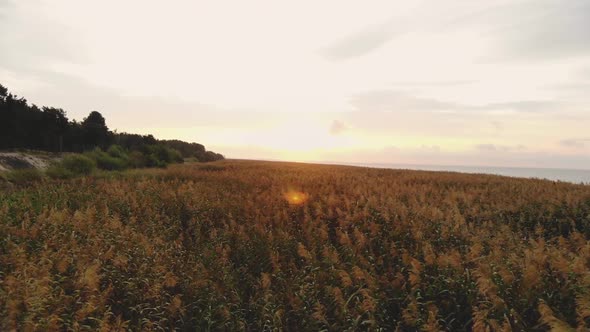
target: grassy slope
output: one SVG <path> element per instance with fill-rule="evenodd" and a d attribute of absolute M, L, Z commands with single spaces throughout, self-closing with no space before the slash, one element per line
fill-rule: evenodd
<path fill-rule="evenodd" d="M 465 330 L 506 329 L 541 330 L 568 325 L 582 328 L 590 322 L 590 186 L 492 176 L 358 168 L 339 166 L 243 161 L 227 161 L 206 165 L 190 164 L 170 166 L 167 170 L 138 170 L 64 181 L 47 181 L 0 190 L 0 329 L 31 327 L 41 330 L 71 328 L 89 329 L 125 327 L 135 329 L 260 329 L 280 326 L 289 330 L 396 329 Z M 302 205 L 290 205 L 283 194 L 291 189 L 303 192 L 308 200 Z"/>

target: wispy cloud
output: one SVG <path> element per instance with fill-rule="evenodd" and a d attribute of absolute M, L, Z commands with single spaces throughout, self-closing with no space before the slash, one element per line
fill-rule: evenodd
<path fill-rule="evenodd" d="M 587 146 L 590 146 L 590 138 L 568 138 L 570 139 L 565 139 L 560 141 L 559 144 L 562 146 L 570 148 L 583 148 Z"/>
<path fill-rule="evenodd" d="M 542 57 L 546 58 L 575 56 L 590 53 L 590 43 L 588 43 L 588 34 L 590 30 L 590 2 L 583 0 L 572 0 L 565 2 L 547 1 L 541 6 L 537 1 L 531 2 L 531 9 L 535 9 L 536 15 L 511 31 L 511 37 L 507 38 L 507 45 L 514 55 L 519 55 L 529 58 Z"/>
<path fill-rule="evenodd" d="M 396 87 L 445 87 L 458 86 L 469 85 L 478 81 L 472 80 L 449 80 L 447 81 L 411 81 L 393 82 L 388 85 Z"/>
<path fill-rule="evenodd" d="M 350 102 L 357 110 L 364 111 L 433 111 L 450 110 L 462 108 L 462 105 L 455 103 L 442 101 L 432 98 L 412 96 L 404 92 L 393 90 L 375 90 L 360 94 L 351 98 Z"/>
<path fill-rule="evenodd" d="M 590 55 L 590 43 L 588 43 L 588 31 L 590 31 L 590 2 L 583 0 L 558 1 L 548 0 L 535 0 L 511 3 L 484 11 L 466 19 L 456 21 L 456 28 L 464 28 L 470 22 L 487 27 L 485 37 L 490 38 L 496 45 L 491 54 L 485 57 L 489 60 L 515 61 L 548 60 L 560 58 L 567 58 Z"/>
<path fill-rule="evenodd" d="M 474 146 L 476 150 L 486 152 L 506 152 L 523 151 L 527 149 L 526 146 L 522 145 L 516 145 L 512 146 L 506 145 L 501 145 L 486 143 L 482 143 L 484 144 L 477 144 Z"/>
<path fill-rule="evenodd" d="M 449 101 L 443 101 L 435 98 L 414 96 L 407 93 L 395 90 L 375 90 L 356 95 L 351 98 L 350 102 L 357 110 L 364 111 L 471 111 L 485 111 L 508 110 L 516 112 L 544 112 L 558 110 L 566 104 L 565 102 L 549 100 L 519 100 L 510 102 L 494 103 L 490 103 L 482 105 L 472 105 Z"/>
<path fill-rule="evenodd" d="M 395 37 L 402 34 L 406 31 L 406 23 L 400 19 L 396 18 L 382 23 L 370 26 L 361 31 L 346 37 L 338 41 L 321 51 L 324 56 L 332 60 L 345 60 L 351 58 L 362 56 L 376 50 L 388 42 Z"/>
<path fill-rule="evenodd" d="M 554 111 L 558 110 L 565 105 L 569 103 L 566 102 L 549 100 L 522 100 L 520 101 L 507 102 L 497 103 L 492 103 L 481 106 L 466 106 L 467 109 L 482 110 L 500 110 L 507 109 L 512 111 L 521 112 L 541 112 Z"/>
<path fill-rule="evenodd" d="M 422 21 L 420 26 L 398 19 L 393 19 L 367 27 L 336 42 L 322 51 L 323 55 L 332 60 L 343 60 L 365 55 L 378 49 L 397 37 L 406 33 L 419 30 L 435 36 L 454 31 L 477 30 L 481 32 L 481 37 L 489 41 L 491 47 L 490 52 L 483 57 L 487 61 L 503 61 L 544 60 L 585 55 L 590 54 L 590 45 L 587 41 L 590 28 L 590 2 L 583 0 L 571 0 L 564 2 L 549 0 L 527 0 L 529 1 L 507 2 L 496 5 L 482 5 L 481 9 L 470 12 L 452 15 L 438 16 L 433 14 L 431 8 L 425 5 L 413 12 L 413 21 Z"/>
<path fill-rule="evenodd" d="M 78 40 L 80 37 L 70 28 L 65 25 L 39 13 L 33 3 L 17 2 L 0 3 L 0 32 L 0 50 L 0 68 L 17 72 L 47 71 L 54 63 L 82 63 L 86 61 L 84 50 Z"/>

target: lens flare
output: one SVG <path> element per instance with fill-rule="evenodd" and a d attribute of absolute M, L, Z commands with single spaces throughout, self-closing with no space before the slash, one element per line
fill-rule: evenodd
<path fill-rule="evenodd" d="M 284 193 L 284 198 L 292 205 L 300 205 L 305 203 L 308 199 L 308 195 L 300 191 L 290 190 Z"/>

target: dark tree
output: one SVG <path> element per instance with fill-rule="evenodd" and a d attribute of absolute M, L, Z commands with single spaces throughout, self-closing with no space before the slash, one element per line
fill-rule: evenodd
<path fill-rule="evenodd" d="M 147 145 L 154 145 L 159 142 L 151 135 L 144 135 L 124 133 L 118 133 L 114 134 L 114 143 L 127 149 L 132 150 L 139 150 Z"/>
<path fill-rule="evenodd" d="M 12 94 L 4 86 L 0 85 L 0 149 L 35 149 L 49 151 L 63 151 L 82 152 L 99 147 L 106 150 L 109 145 L 115 143 L 130 151 L 144 151 L 148 155 L 166 161 L 180 161 L 184 157 L 193 157 L 201 161 L 207 161 L 223 159 L 223 156 L 206 150 L 203 145 L 196 143 L 189 143 L 177 140 L 162 141 L 158 140 L 151 135 L 143 135 L 123 133 L 112 133 L 107 127 L 105 118 L 98 112 L 93 111 L 81 122 L 69 121 L 64 110 L 58 108 L 48 107 L 39 108 L 35 105 L 29 105 L 26 99 Z"/>
<path fill-rule="evenodd" d="M 180 152 L 184 158 L 191 158 L 191 157 L 199 159 L 200 156 L 203 156 L 206 151 L 204 145 L 197 143 L 188 143 L 183 141 L 177 140 L 162 140 L 159 142 Z"/>
<path fill-rule="evenodd" d="M 93 111 L 83 120 L 82 125 L 84 140 L 85 148 L 99 147 L 106 148 L 109 142 L 109 131 L 104 118 L 99 112 Z"/>
<path fill-rule="evenodd" d="M 0 84 L 0 97 L 3 101 L 8 94 L 8 92 L 7 88 Z"/>
<path fill-rule="evenodd" d="M 36 121 L 35 117 L 37 109 L 28 106 L 26 99 L 7 93 L 2 93 L 5 95 L 0 102 L 0 148 L 28 147 L 35 138 L 34 125 Z"/>
<path fill-rule="evenodd" d="M 48 107 L 43 107 L 44 133 L 44 144 L 47 149 L 50 150 L 62 152 L 64 144 L 64 136 L 68 130 L 69 124 L 65 111 L 56 108 Z"/>

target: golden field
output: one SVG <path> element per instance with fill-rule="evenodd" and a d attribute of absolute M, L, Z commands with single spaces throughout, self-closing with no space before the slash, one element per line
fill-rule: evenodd
<path fill-rule="evenodd" d="M 583 331 L 590 328 L 590 186 L 483 175 L 376 169 L 340 166 L 246 161 L 225 161 L 208 164 L 173 165 L 168 168 L 106 173 L 69 180 L 43 180 L 0 189 L 0 331 L 13 330 L 170 330 L 193 331 L 222 330 L 274 330 L 297 331 L 317 330 L 450 331 Z"/>

